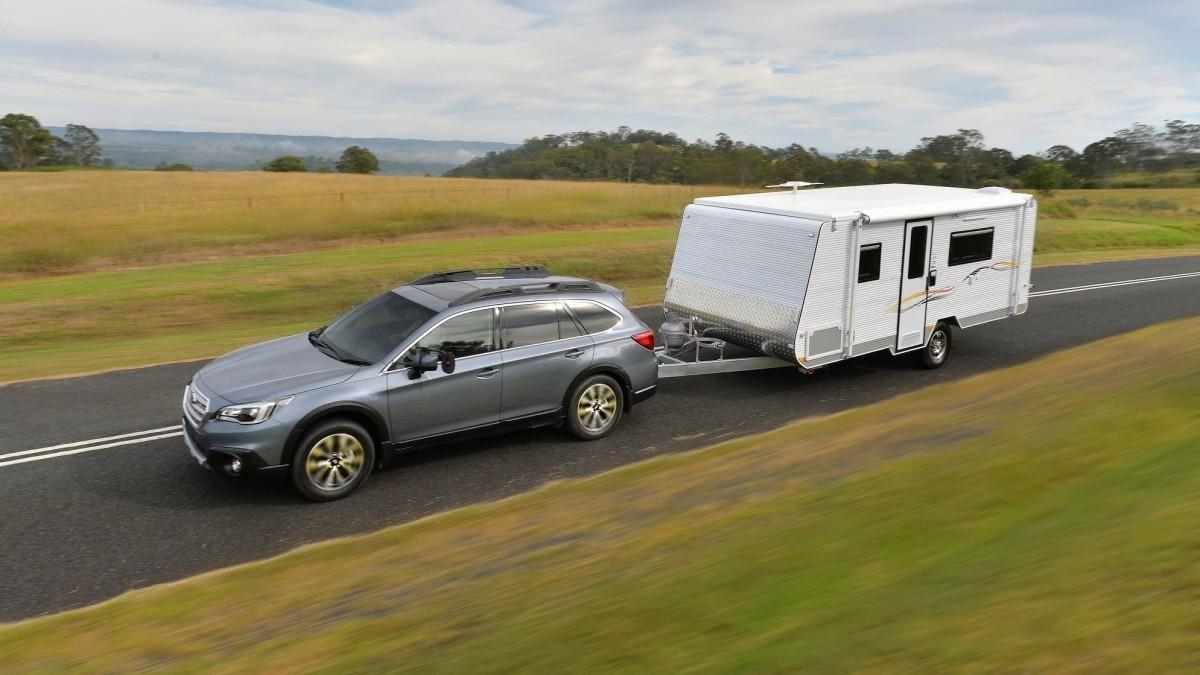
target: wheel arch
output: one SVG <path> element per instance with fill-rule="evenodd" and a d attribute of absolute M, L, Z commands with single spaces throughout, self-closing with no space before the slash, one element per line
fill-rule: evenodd
<path fill-rule="evenodd" d="M 589 367 L 572 380 L 563 397 L 563 410 L 567 411 L 569 407 L 571 394 L 580 382 L 591 376 L 602 374 L 614 377 L 622 389 L 623 411 L 627 413 L 631 411 L 633 403 L 633 394 L 631 381 L 628 375 L 620 367 L 610 364 L 597 364 Z"/>
<path fill-rule="evenodd" d="M 363 426 L 371 436 L 376 449 L 376 466 L 384 465 L 388 454 L 384 451 L 388 438 L 388 428 L 385 420 L 377 411 L 363 404 L 350 402 L 329 403 L 311 411 L 294 426 L 287 439 L 284 449 L 285 464 L 289 464 L 298 444 L 303 436 L 313 425 L 329 419 L 338 418 L 349 419 Z"/>

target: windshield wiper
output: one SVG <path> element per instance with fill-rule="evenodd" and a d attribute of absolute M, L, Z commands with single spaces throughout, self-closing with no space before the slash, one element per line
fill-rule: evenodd
<path fill-rule="evenodd" d="M 326 354 L 340 361 L 344 359 L 342 357 L 333 346 L 326 342 L 320 337 L 325 328 L 320 328 L 309 332 L 308 337 L 310 343 Z"/>
<path fill-rule="evenodd" d="M 321 351 L 332 358 L 351 365 L 357 365 L 361 366 L 370 365 L 370 362 L 348 356 L 341 353 L 332 345 L 322 339 L 321 336 L 325 329 L 322 327 L 309 332 L 308 337 L 309 341 Z"/>

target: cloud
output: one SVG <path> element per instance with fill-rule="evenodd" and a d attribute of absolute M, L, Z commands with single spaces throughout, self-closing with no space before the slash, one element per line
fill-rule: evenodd
<path fill-rule="evenodd" d="M 1200 76 L 1193 67 L 1200 50 L 1184 38 L 1196 30 L 1196 17 L 1169 4 L 1058 3 L 1052 10 L 1037 2 L 996 3 L 959 0 L 843 0 L 837 3 L 562 1 L 443 0 L 437 3 L 358 1 L 161 2 L 154 0 L 25 3 L 0 26 L 0 75 L 6 108 L 37 115 L 46 123 L 78 122 L 100 127 L 515 140 L 546 133 L 626 124 L 710 138 L 719 130 L 752 142 L 775 145 L 797 142 L 833 150 L 865 145 L 905 150 L 922 137 L 969 126 L 984 131 L 990 142 L 1021 151 L 1036 151 L 1059 141 L 1079 146 L 1132 122 L 1198 115 Z"/>

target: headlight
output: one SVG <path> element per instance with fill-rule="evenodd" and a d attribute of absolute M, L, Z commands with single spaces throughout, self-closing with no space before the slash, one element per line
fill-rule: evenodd
<path fill-rule="evenodd" d="M 257 424 L 269 419 L 276 408 L 288 404 L 293 398 L 288 397 L 277 401 L 265 401 L 229 406 L 221 409 L 217 415 L 217 419 L 245 425 Z"/>

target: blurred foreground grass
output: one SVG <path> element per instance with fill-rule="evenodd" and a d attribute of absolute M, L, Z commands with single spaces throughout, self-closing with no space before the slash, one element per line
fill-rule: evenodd
<path fill-rule="evenodd" d="M 739 188 L 329 175 L 94 171 L 51 173 L 0 173 L 0 382 L 214 356 L 248 343 L 319 326 L 349 306 L 428 271 L 476 265 L 547 264 L 557 272 L 587 276 L 622 286 L 635 304 L 658 303 L 668 273 L 681 209 L 696 195 L 736 192 Z M 1200 188 L 1063 191 L 1042 202 L 1035 248 L 1037 265 L 1200 253 Z"/>
<path fill-rule="evenodd" d="M 216 671 L 594 672 L 779 671 L 962 672 L 1184 672 L 1200 664 L 1200 414 L 1200 318 L 1150 328 L 826 418 L 815 419 L 688 454 L 662 457 L 586 480 L 560 483 L 502 502 L 464 509 L 364 536 L 312 546 L 278 558 L 124 596 L 101 606 L 0 628 L 0 652 L 11 671 L 80 669 L 123 672 L 141 668 Z"/>

